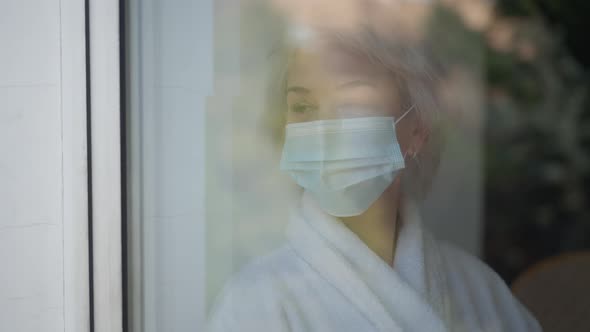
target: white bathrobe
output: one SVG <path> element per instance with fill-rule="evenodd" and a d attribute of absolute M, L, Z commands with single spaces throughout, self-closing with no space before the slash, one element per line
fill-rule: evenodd
<path fill-rule="evenodd" d="M 393 268 L 377 256 L 353 233 L 338 220 L 324 213 L 309 196 L 304 195 L 301 206 L 293 216 L 287 230 L 287 244 L 275 252 L 250 263 L 228 283 L 214 307 L 208 327 L 210 332 L 225 331 L 319 331 L 359 332 L 363 331 L 541 331 L 539 324 L 513 296 L 503 281 L 489 268 L 477 259 L 447 244 L 437 242 L 429 233 L 422 229 L 417 209 L 411 205 L 406 205 L 397 245 Z"/>

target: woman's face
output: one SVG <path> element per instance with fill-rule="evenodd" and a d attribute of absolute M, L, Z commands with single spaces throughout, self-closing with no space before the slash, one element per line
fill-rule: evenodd
<path fill-rule="evenodd" d="M 402 103 L 397 83 L 392 74 L 381 67 L 371 63 L 362 57 L 341 50 L 336 47 L 322 45 L 311 48 L 301 48 L 296 50 L 289 67 L 287 83 L 287 123 L 295 123 L 319 120 L 379 116 L 392 116 L 398 119 L 406 110 L 401 108 Z M 398 140 L 404 153 L 411 142 L 417 128 L 417 117 L 411 111 L 405 118 L 396 125 Z"/>

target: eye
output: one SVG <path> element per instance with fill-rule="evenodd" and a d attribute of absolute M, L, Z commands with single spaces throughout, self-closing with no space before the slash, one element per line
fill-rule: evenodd
<path fill-rule="evenodd" d="M 314 111 L 318 108 L 317 107 L 308 103 L 295 103 L 297 104 L 293 104 L 290 108 L 290 112 L 301 114 L 302 114 Z"/>

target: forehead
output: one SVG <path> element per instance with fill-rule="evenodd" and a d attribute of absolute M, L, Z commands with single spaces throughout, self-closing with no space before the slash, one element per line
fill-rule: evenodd
<path fill-rule="evenodd" d="M 340 81 L 349 79 L 360 78 L 367 80 L 373 80 L 382 79 L 386 73 L 385 68 L 370 61 L 368 56 L 364 55 L 360 52 L 354 52 L 339 46 L 322 43 L 299 48 L 294 51 L 288 69 L 288 82 L 316 81 Z"/>

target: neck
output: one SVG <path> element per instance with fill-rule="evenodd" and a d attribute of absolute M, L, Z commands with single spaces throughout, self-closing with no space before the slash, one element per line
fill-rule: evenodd
<path fill-rule="evenodd" d="M 394 258 L 397 239 L 397 233 L 399 226 L 399 203 L 400 199 L 398 186 L 392 184 L 384 193 L 369 209 L 359 216 L 341 218 L 341 221 L 354 233 L 374 252 L 389 265 L 393 265 Z"/>

